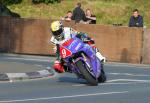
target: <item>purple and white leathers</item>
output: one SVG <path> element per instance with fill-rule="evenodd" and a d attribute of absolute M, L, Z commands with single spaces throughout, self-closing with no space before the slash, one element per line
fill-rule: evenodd
<path fill-rule="evenodd" d="M 61 44 L 68 40 L 69 39 L 73 38 L 72 37 L 71 35 L 77 35 L 77 31 L 76 31 L 69 27 L 63 27 L 63 32 L 62 33 L 64 37 L 63 40 L 58 40 L 54 38 L 56 37 L 52 36 L 51 41 L 53 44 Z M 101 61 L 106 62 L 106 58 L 101 54 L 99 50 L 96 50 L 96 55 L 100 60 Z M 56 47 L 54 47 L 54 50 L 56 50 Z"/>

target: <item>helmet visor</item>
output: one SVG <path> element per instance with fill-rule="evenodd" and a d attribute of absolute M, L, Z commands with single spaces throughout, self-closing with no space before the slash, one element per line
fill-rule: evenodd
<path fill-rule="evenodd" d="M 63 33 L 63 29 L 59 29 L 59 30 L 52 32 L 55 38 L 56 39 L 60 41 L 61 39 L 62 41 L 64 37 Z"/>
<path fill-rule="evenodd" d="M 64 30 L 60 29 L 56 31 L 52 31 L 53 35 L 56 36 L 60 36 L 63 31 Z"/>

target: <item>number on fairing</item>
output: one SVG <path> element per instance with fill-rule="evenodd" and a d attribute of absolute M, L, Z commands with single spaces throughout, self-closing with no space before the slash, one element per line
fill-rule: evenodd
<path fill-rule="evenodd" d="M 64 47 L 60 47 L 60 56 L 63 58 L 65 58 L 72 55 L 72 52 L 68 49 Z"/>
<path fill-rule="evenodd" d="M 66 57 L 66 50 L 64 49 L 62 49 L 62 53 L 63 57 Z"/>

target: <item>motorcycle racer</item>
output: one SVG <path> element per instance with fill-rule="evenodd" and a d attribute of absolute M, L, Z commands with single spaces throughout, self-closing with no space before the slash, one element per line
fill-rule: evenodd
<path fill-rule="evenodd" d="M 55 21 L 51 23 L 51 30 L 52 34 L 51 41 L 54 45 L 54 48 L 53 48 L 56 53 L 56 61 L 54 63 L 53 67 L 57 72 L 61 73 L 67 71 L 68 69 L 67 70 L 64 64 L 61 60 L 59 50 L 59 45 L 63 44 L 66 41 L 70 39 L 72 35 L 76 35 L 76 37 L 80 39 L 85 43 L 89 44 L 93 49 L 95 51 L 96 55 L 101 62 L 105 62 L 106 58 L 105 60 L 105 56 L 104 58 L 99 51 L 94 45 L 94 40 L 92 38 L 88 37 L 89 36 L 85 33 L 75 31 L 73 28 L 68 27 L 64 27 L 61 21 Z"/>

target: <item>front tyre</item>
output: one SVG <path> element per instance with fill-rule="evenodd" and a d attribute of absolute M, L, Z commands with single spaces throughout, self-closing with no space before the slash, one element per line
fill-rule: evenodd
<path fill-rule="evenodd" d="M 98 83 L 95 77 L 93 77 L 91 73 L 87 70 L 88 68 L 88 66 L 82 61 L 80 60 L 76 62 L 76 64 L 79 70 L 84 77 L 90 85 L 95 86 L 99 85 L 98 84 Z"/>
<path fill-rule="evenodd" d="M 101 73 L 98 79 L 99 84 L 100 83 L 104 83 L 106 80 L 107 79 L 104 71 L 103 65 L 102 63 L 101 69 Z"/>

